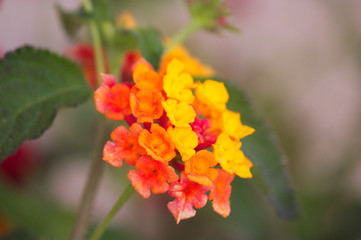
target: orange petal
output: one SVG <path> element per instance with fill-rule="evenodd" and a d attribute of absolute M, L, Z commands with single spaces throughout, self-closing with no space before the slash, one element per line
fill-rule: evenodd
<path fill-rule="evenodd" d="M 140 133 L 139 138 L 139 142 L 140 146 L 144 147 L 148 155 L 149 155 L 154 159 L 163 162 L 168 162 L 172 160 L 176 155 L 175 151 L 175 147 L 171 139 L 170 135 L 166 132 L 164 128 L 161 127 L 157 124 L 152 124 L 151 127 L 150 132 L 145 129 Z"/>
<path fill-rule="evenodd" d="M 148 122 L 152 122 L 156 119 L 158 119 L 162 116 L 163 112 L 162 102 L 163 100 L 163 96 L 161 92 L 155 92 L 147 90 L 139 90 L 134 86 L 131 91 L 130 98 L 130 102 L 131 110 L 133 114 L 137 119 L 138 123 Z"/>
<path fill-rule="evenodd" d="M 213 199 L 212 205 L 215 212 L 216 212 L 222 216 L 225 217 L 229 216 L 230 212 L 230 202 L 229 200 L 232 188 L 230 184 L 234 178 L 234 174 L 232 175 L 225 171 L 221 169 L 218 169 L 218 175 L 214 185 L 209 195 L 209 199 L 211 200 Z"/>
<path fill-rule="evenodd" d="M 152 159 L 148 156 L 143 156 L 137 161 L 135 166 L 138 172 L 133 170 L 129 171 L 128 176 L 134 187 L 144 198 L 148 198 L 150 195 L 150 189 L 152 189 L 152 192 L 156 194 L 161 193 L 167 192 L 169 188 L 169 183 L 171 183 L 178 180 L 178 176 L 175 172 L 173 168 L 166 163 L 159 162 Z"/>

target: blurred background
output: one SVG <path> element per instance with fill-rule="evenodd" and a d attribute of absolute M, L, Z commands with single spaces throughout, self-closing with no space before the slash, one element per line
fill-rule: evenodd
<path fill-rule="evenodd" d="M 225 219 L 213 212 L 208 202 L 206 208 L 197 211 L 196 217 L 183 221 L 178 226 L 166 207 L 169 197 L 154 195 L 146 201 L 136 193 L 116 217 L 103 239 L 361 239 L 361 17 L 361 0 L 330 1 L 312 0 L 294 1 L 228 0 L 232 13 L 228 21 L 241 30 L 241 34 L 197 32 L 184 43 L 192 54 L 213 67 L 219 76 L 238 85 L 247 92 L 255 106 L 269 122 L 277 134 L 288 157 L 288 167 L 299 205 L 300 216 L 292 220 L 284 220 L 277 217 L 267 198 L 252 180 L 237 180 L 232 183 L 231 216 Z M 88 171 L 95 128 L 93 104 L 89 101 L 78 108 L 61 110 L 51 128 L 38 140 L 29 142 L 23 147 L 28 159 L 17 164 L 22 167 L 19 179 L 4 177 L 3 185 L 12 185 L 16 191 L 0 195 L 0 205 L 2 198 L 13 198 L 19 211 L 27 211 L 36 218 L 52 218 L 57 213 L 60 219 L 43 228 L 64 230 L 64 237 L 68 234 Z M 70 11 L 79 8 L 80 0 L 1 0 L 0 5 L 0 52 L 7 52 L 25 44 L 48 48 L 61 54 L 70 46 L 75 44 L 65 34 L 54 6 L 57 4 Z M 129 11 L 140 25 L 153 25 L 166 36 L 172 36 L 189 22 L 189 16 L 183 1 L 174 0 L 117 1 L 115 12 Z M 94 223 L 100 221 L 107 213 L 128 182 L 126 175 L 126 167 L 118 169 L 107 166 L 98 194 L 92 217 Z M 3 216 L 0 209 L 0 239 L 38 239 L 35 233 Z M 34 213 L 29 211 L 43 202 L 45 207 Z"/>

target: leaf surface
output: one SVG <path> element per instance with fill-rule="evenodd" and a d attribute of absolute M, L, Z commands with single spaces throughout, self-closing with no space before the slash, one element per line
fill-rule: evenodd
<path fill-rule="evenodd" d="M 26 46 L 7 54 L 0 62 L 0 161 L 5 159 L 5 157 L 11 154 L 27 139 L 33 139 L 41 136 L 45 130 L 49 128 L 52 123 L 58 109 L 64 107 L 75 106 L 85 101 L 91 94 L 81 70 L 78 65 L 49 51 L 37 49 Z"/>
<path fill-rule="evenodd" d="M 253 107 L 250 103 L 245 93 L 237 87 L 230 83 L 224 82 L 230 96 L 227 106 L 230 110 L 241 113 L 241 120 L 243 124 L 253 127 L 255 131 L 253 134 L 241 140 L 242 142 L 242 149 L 245 154 L 254 164 L 260 171 L 256 171 L 255 176 L 261 178 L 268 190 L 268 194 L 271 202 L 275 207 L 277 215 L 283 218 L 290 219 L 296 217 L 298 213 L 298 208 L 294 192 L 291 185 L 286 164 L 287 159 L 281 147 L 276 136 L 268 124 Z"/>

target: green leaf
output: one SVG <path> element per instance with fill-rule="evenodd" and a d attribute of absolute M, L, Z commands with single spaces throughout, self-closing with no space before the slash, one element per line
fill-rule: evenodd
<path fill-rule="evenodd" d="M 60 5 L 56 5 L 56 10 L 65 32 L 69 37 L 74 38 L 85 23 L 84 19 L 80 16 L 80 12 L 79 10 L 75 11 L 67 11 L 63 9 Z"/>
<path fill-rule="evenodd" d="M 287 159 L 279 144 L 278 140 L 273 132 L 265 121 L 256 111 L 251 105 L 245 93 L 235 86 L 225 82 L 225 85 L 229 93 L 230 98 L 227 107 L 231 110 L 241 113 L 241 120 L 243 124 L 253 127 L 256 131 L 251 135 L 242 140 L 242 149 L 247 157 L 260 169 L 260 174 L 254 174 L 255 176 L 260 175 L 268 189 L 271 203 L 274 205 L 277 215 L 283 218 L 290 219 L 296 217 L 298 214 L 298 208 L 295 197 L 288 174 L 286 164 Z"/>
<path fill-rule="evenodd" d="M 63 9 L 60 5 L 56 5 L 56 9 L 60 20 L 62 24 L 63 28 L 68 36 L 72 38 L 75 38 L 80 29 L 90 20 L 94 20 L 98 25 L 99 29 L 103 32 L 103 35 L 107 33 L 105 30 L 113 31 L 113 27 L 112 24 L 113 18 L 110 7 L 108 1 L 104 0 L 92 0 L 93 8 L 93 12 L 89 13 L 84 10 L 82 6 L 77 9 L 73 11 L 68 11 Z"/>
<path fill-rule="evenodd" d="M 46 129 L 50 127 L 58 109 L 62 107 L 75 106 L 85 101 L 90 95 L 90 90 L 87 85 L 82 72 L 79 66 L 67 59 L 45 50 L 36 49 L 26 46 L 7 54 L 0 62 L 0 160 L 11 154 L 27 139 L 33 139 L 41 136 Z"/>
<path fill-rule="evenodd" d="M 112 21 L 112 15 L 110 7 L 107 1 L 105 0 L 92 0 L 92 2 L 94 10 L 94 14 L 95 20 L 99 23 L 106 21 Z"/>
<path fill-rule="evenodd" d="M 155 70 L 158 70 L 160 62 L 163 52 L 164 49 L 162 41 L 162 37 L 160 33 L 154 29 L 152 28 L 139 28 L 132 31 L 132 32 L 136 39 L 140 48 L 142 56 L 152 65 Z"/>

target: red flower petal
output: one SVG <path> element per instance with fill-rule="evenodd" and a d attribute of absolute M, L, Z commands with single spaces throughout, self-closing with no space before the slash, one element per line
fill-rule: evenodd
<path fill-rule="evenodd" d="M 207 195 L 205 194 L 209 189 L 197 183 L 193 182 L 189 180 L 183 171 L 181 174 L 181 181 L 172 183 L 168 192 L 170 196 L 175 197 L 175 200 L 167 204 L 168 208 L 176 220 L 177 224 L 181 220 L 190 218 L 194 216 L 196 212 L 193 208 L 201 208 L 205 206 L 207 201 Z"/>
<path fill-rule="evenodd" d="M 96 108 L 100 113 L 106 113 L 106 117 L 111 119 L 118 120 L 124 120 L 125 116 L 131 113 L 129 99 L 130 92 L 130 88 L 128 84 L 115 84 L 115 77 L 111 75 L 102 74 L 101 76 L 103 80 L 102 84 L 94 93 L 94 97 Z"/>
<path fill-rule="evenodd" d="M 118 127 L 112 132 L 111 137 L 115 142 L 108 141 L 105 146 L 103 152 L 103 159 L 113 166 L 118 167 L 122 166 L 122 160 L 124 159 L 128 165 L 134 165 L 137 160 L 138 160 L 140 156 L 146 154 L 145 150 L 139 145 L 138 140 L 140 133 L 143 129 L 140 124 L 135 123 L 131 126 L 129 131 L 123 126 Z"/>
<path fill-rule="evenodd" d="M 150 188 L 154 194 L 167 192 L 169 188 L 169 183 L 171 183 L 178 180 L 178 176 L 175 172 L 173 168 L 166 163 L 158 162 L 160 161 L 153 160 L 148 156 L 143 156 L 136 162 L 135 166 L 138 172 L 134 170 L 129 170 L 128 177 L 136 191 L 145 198 L 148 198 L 150 195 Z"/>
<path fill-rule="evenodd" d="M 232 188 L 230 184 L 235 176 L 221 169 L 218 169 L 218 172 L 217 179 L 215 180 L 213 188 L 212 188 L 209 196 L 209 200 L 213 200 L 212 204 L 214 211 L 221 215 L 221 216 L 225 217 L 229 216 L 230 212 L 230 202 L 229 200 Z"/>

